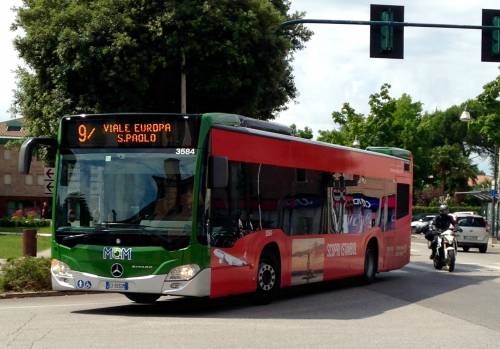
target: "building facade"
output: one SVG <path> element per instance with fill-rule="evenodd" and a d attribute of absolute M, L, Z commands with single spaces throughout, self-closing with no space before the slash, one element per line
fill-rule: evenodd
<path fill-rule="evenodd" d="M 0 217 L 9 217 L 17 213 L 25 216 L 30 215 L 40 216 L 43 203 L 46 202 L 50 205 L 50 194 L 46 194 L 47 178 L 47 169 L 43 162 L 35 157 L 33 158 L 29 175 L 23 175 L 19 174 L 18 168 L 19 146 L 7 146 L 8 141 L 18 141 L 23 139 L 28 135 L 23 126 L 23 119 L 13 119 L 4 122 L 0 122 Z"/>

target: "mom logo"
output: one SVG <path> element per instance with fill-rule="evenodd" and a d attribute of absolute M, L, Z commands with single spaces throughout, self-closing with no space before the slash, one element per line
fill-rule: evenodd
<path fill-rule="evenodd" d="M 111 247 L 104 247 L 103 252 L 103 258 L 104 260 L 108 259 L 123 260 L 128 259 L 126 260 L 131 260 L 132 258 L 132 250 L 131 248 Z"/>

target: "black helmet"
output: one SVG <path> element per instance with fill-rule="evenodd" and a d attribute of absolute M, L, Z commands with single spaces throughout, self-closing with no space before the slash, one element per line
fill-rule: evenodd
<path fill-rule="evenodd" d="M 439 206 L 439 213 L 442 214 L 448 214 L 449 210 L 448 211 L 448 206 L 445 204 L 443 204 Z"/>

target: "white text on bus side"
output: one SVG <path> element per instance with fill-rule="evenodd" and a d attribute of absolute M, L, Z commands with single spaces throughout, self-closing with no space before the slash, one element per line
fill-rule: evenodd
<path fill-rule="evenodd" d="M 356 243 L 334 243 L 330 244 L 327 244 L 327 252 L 326 256 L 328 257 L 349 256 L 354 256 L 356 255 L 357 245 Z"/>

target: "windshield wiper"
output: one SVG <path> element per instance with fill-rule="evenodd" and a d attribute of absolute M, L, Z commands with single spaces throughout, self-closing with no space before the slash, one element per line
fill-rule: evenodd
<path fill-rule="evenodd" d="M 100 228 L 122 229 L 137 229 L 142 230 L 147 227 L 150 227 L 146 225 L 128 223 L 114 222 L 103 222 L 101 223 L 97 223 L 93 226 Z"/>
<path fill-rule="evenodd" d="M 67 242 L 80 239 L 86 239 L 93 236 L 103 235 L 107 235 L 111 232 L 104 230 L 95 230 L 97 231 L 84 232 L 78 231 L 80 232 L 75 232 L 75 234 L 69 234 L 63 237 L 62 236 L 62 241 Z"/>

